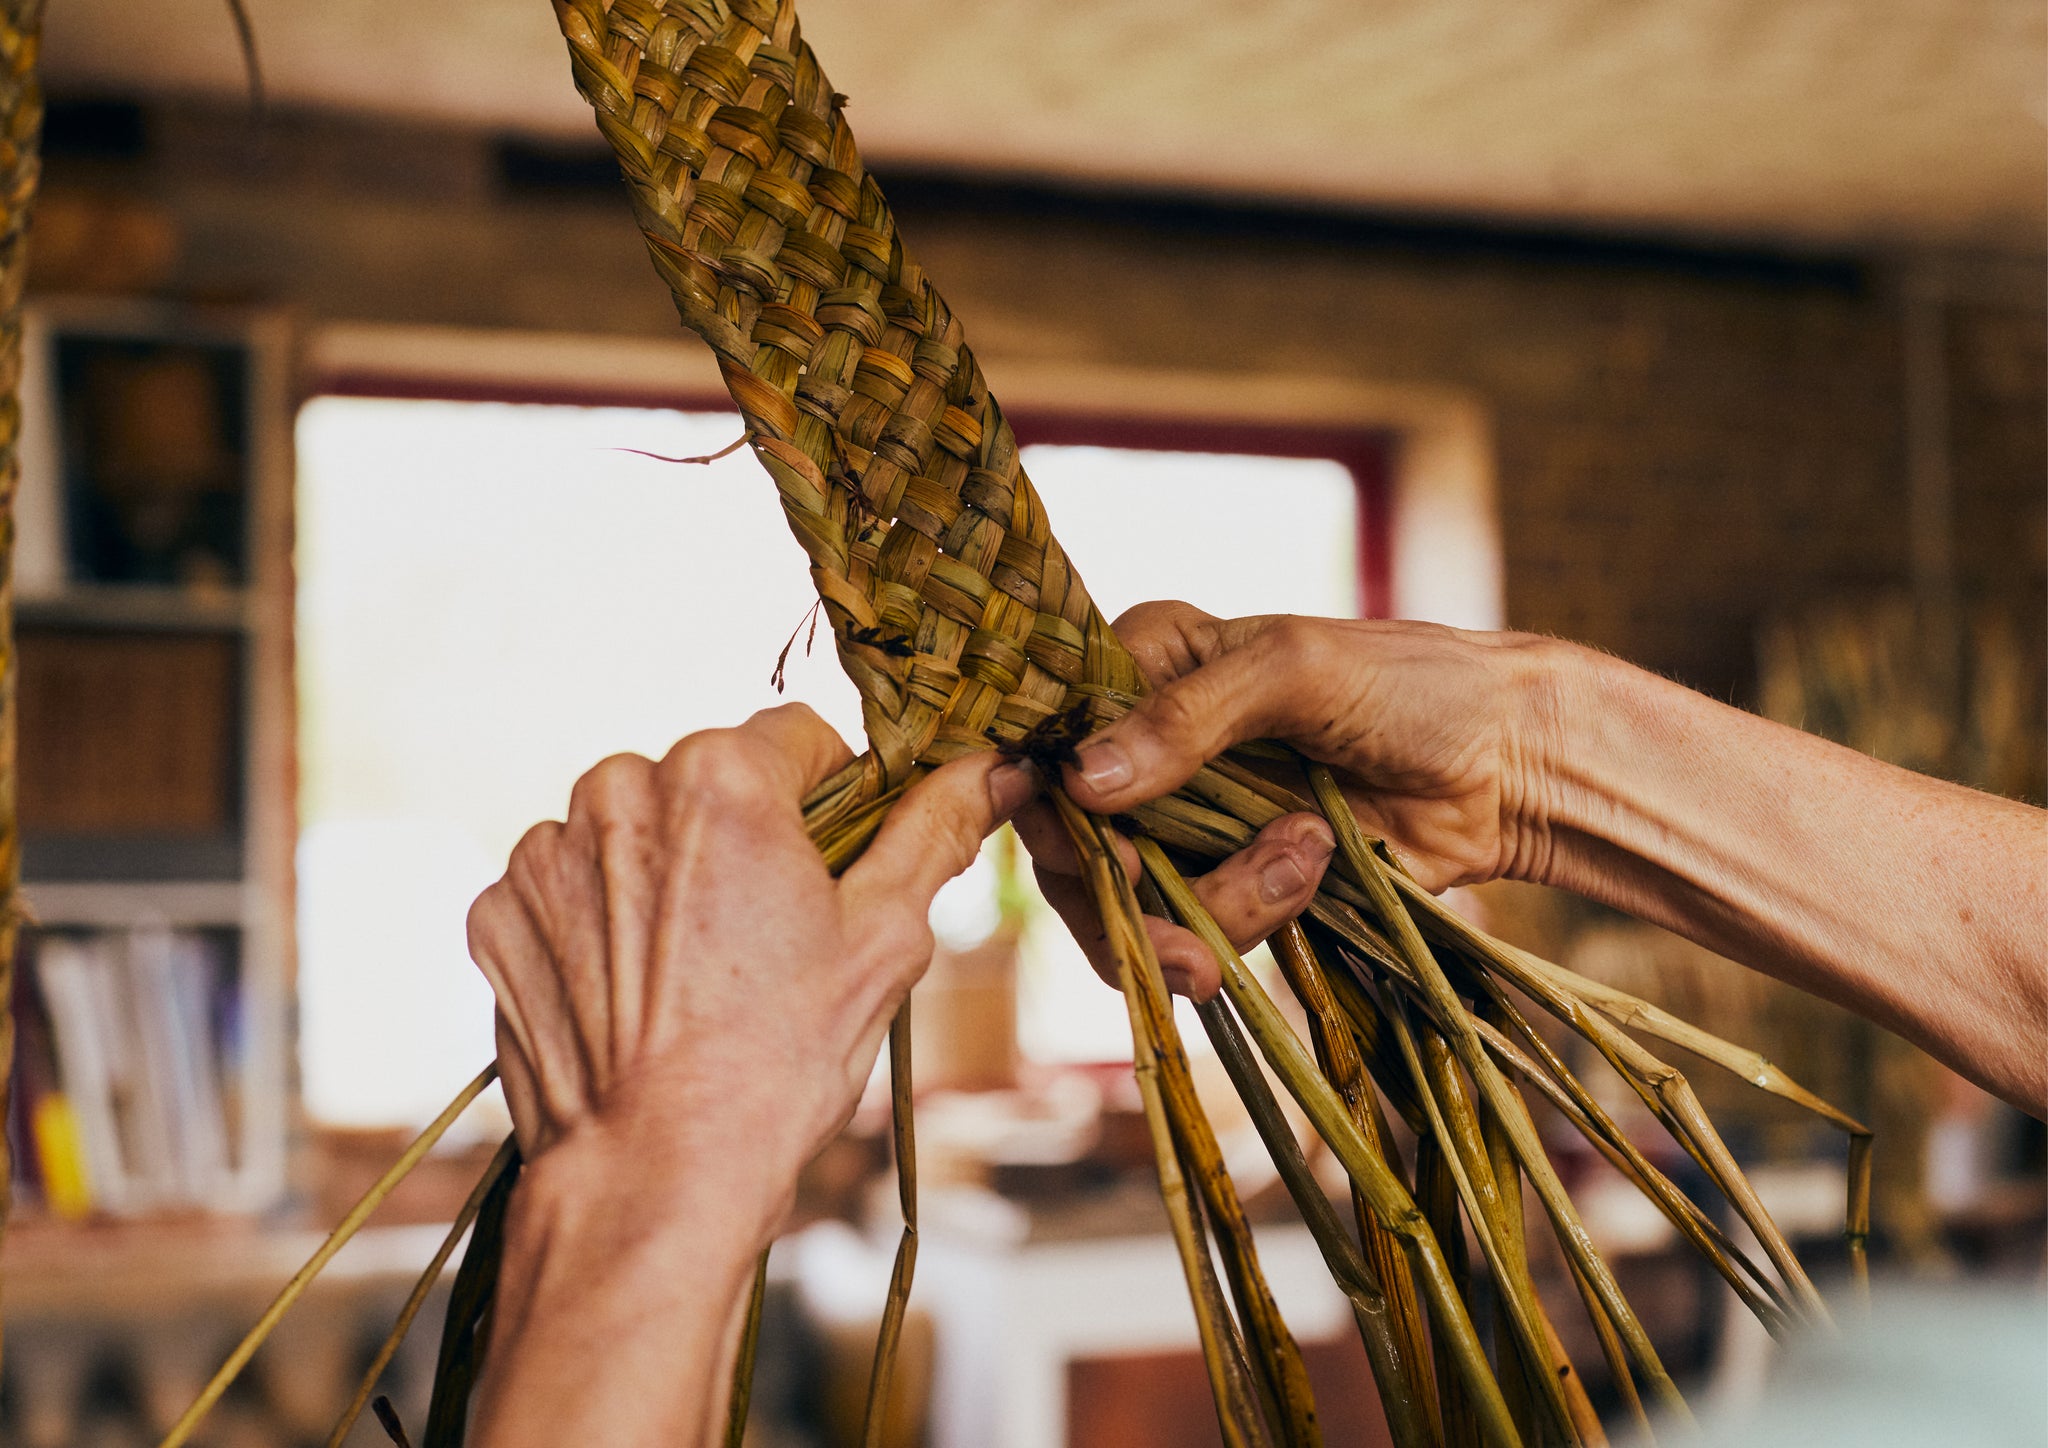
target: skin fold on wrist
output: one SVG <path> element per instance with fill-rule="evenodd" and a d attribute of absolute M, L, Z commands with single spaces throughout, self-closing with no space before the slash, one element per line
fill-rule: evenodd
<path fill-rule="evenodd" d="M 1503 671 L 1504 719 L 1500 743 L 1501 877 L 1536 884 L 1560 884 L 1559 836 L 1583 826 L 1574 816 L 1571 782 L 1593 742 L 1576 728 L 1586 717 L 1598 687 L 1591 676 L 1602 656 L 1549 638 L 1517 638 Z"/>

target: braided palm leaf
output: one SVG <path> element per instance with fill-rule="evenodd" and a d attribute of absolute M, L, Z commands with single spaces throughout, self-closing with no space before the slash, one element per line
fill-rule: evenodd
<path fill-rule="evenodd" d="M 871 752 L 857 794 L 870 800 L 905 782 L 914 770 L 999 739 L 1012 740 L 1079 701 L 1122 701 L 1144 687 L 1137 669 L 1100 614 L 1051 531 L 1014 439 L 950 308 L 904 249 L 882 191 L 863 165 L 838 96 L 800 35 L 792 4 L 573 0 L 556 6 L 578 84 L 619 160 L 649 252 L 685 323 L 713 348 L 756 454 L 773 479 L 832 626 L 841 662 L 860 691 Z"/>

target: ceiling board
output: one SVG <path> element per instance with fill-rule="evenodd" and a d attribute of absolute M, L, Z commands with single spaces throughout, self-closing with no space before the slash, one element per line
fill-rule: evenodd
<path fill-rule="evenodd" d="M 1832 241 L 1886 239 L 2041 245 L 2048 156 L 2048 10 L 2033 0 L 1756 0 L 1197 0 L 805 0 L 804 23 L 874 160 L 1332 203 Z M 277 99 L 544 134 L 591 135 L 547 4 L 526 0 L 248 0 Z M 49 0 L 45 57 L 52 88 L 231 95 L 242 86 L 223 0 L 132 0 L 111 10 L 74 0 Z"/>

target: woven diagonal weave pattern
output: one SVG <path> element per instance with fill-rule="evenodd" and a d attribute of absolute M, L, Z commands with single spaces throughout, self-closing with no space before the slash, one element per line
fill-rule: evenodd
<path fill-rule="evenodd" d="M 0 1119 L 6 1118 L 13 1049 L 11 969 L 17 923 L 16 885 L 20 868 L 15 806 L 15 666 L 12 629 L 14 498 L 19 469 L 21 338 L 21 301 L 25 270 L 28 212 L 39 175 L 37 144 L 42 121 L 42 101 L 36 66 L 41 0 L 0 0 L 0 399 L 0 540 Z M 9 1180 L 8 1145 L 0 1133 L 0 1184 Z M 7 1199 L 0 1193 L 0 1226 L 4 1226 Z"/>
<path fill-rule="evenodd" d="M 687 326 L 710 344 L 809 563 L 844 667 L 860 691 L 872 753 L 858 794 L 868 799 L 904 781 L 915 767 L 1022 735 L 1049 716 L 1084 700 L 1104 714 L 1144 687 L 1132 660 L 1109 630 L 1050 530 L 1011 433 L 964 340 L 960 323 L 903 248 L 883 194 L 863 165 L 837 96 L 799 33 L 792 0 L 562 0 L 556 10 L 572 53 L 575 80 L 620 161 L 649 250 Z"/>

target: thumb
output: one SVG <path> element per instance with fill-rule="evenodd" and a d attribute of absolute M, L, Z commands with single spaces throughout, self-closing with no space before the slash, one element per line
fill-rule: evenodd
<path fill-rule="evenodd" d="M 1144 698 L 1127 713 L 1081 744 L 1065 778 L 1073 800 L 1095 813 L 1112 814 L 1166 795 L 1184 784 L 1201 766 L 1234 745 L 1251 739 L 1299 733 L 1306 683 L 1317 671 L 1304 654 L 1316 645 L 1312 633 L 1287 616 L 1258 621 L 1265 626 Z"/>
<path fill-rule="evenodd" d="M 841 877 L 841 892 L 857 912 L 865 908 L 907 912 L 921 923 L 940 887 L 974 863 L 983 839 L 1037 792 L 1038 780 L 1030 765 L 988 752 L 979 752 L 948 762 L 905 791 L 860 859 Z"/>

